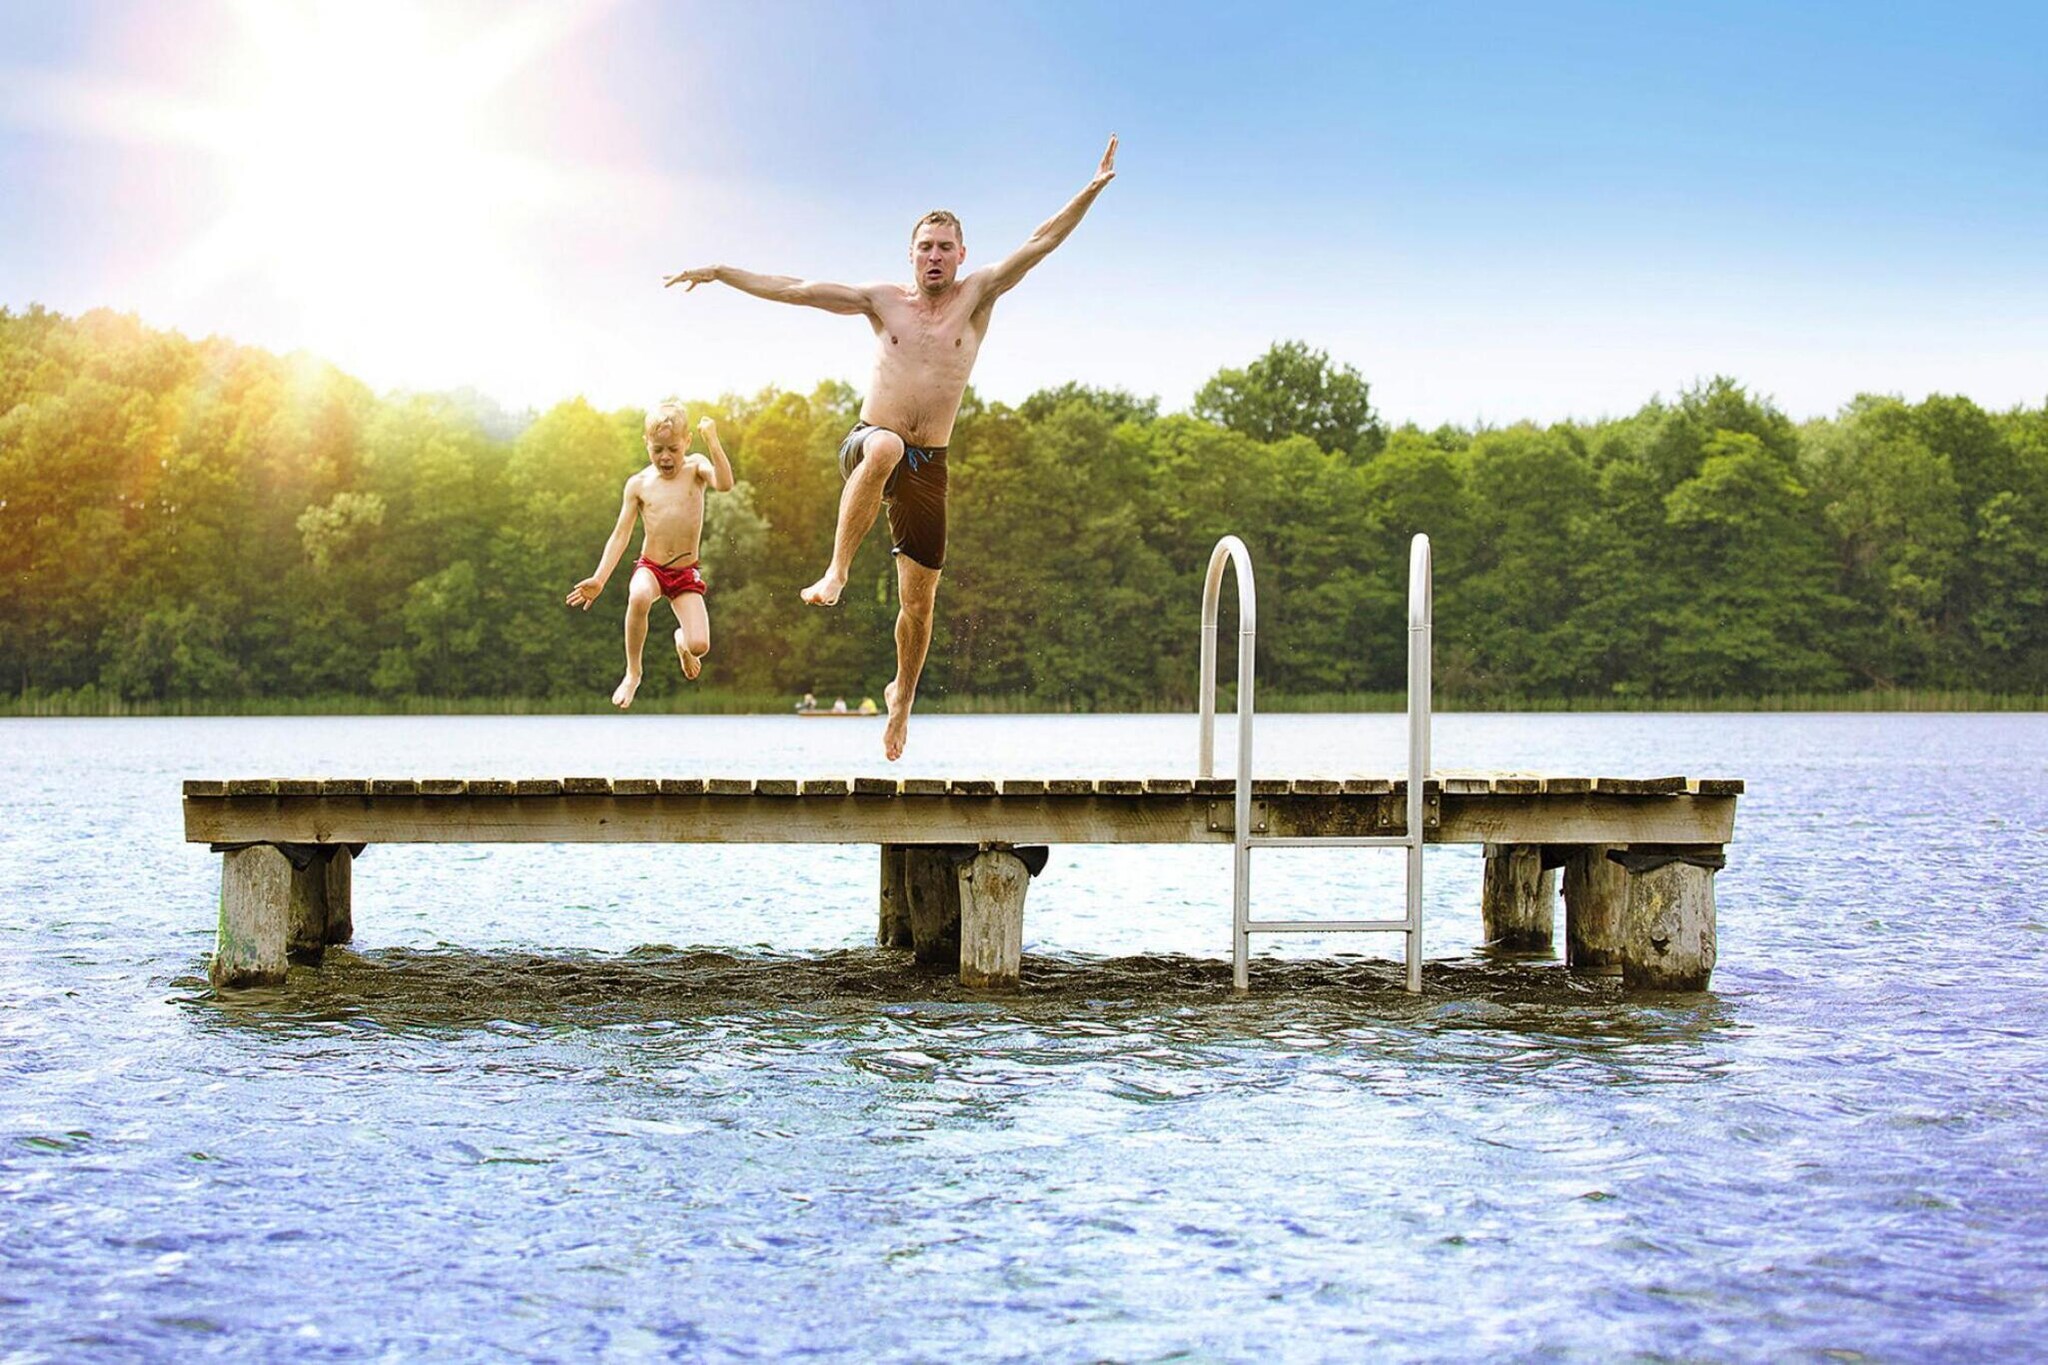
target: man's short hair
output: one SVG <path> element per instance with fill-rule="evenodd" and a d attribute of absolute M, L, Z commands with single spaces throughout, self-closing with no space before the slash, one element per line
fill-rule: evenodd
<path fill-rule="evenodd" d="M 671 440 L 688 440 L 688 423 L 686 410 L 679 399 L 670 396 L 648 411 L 643 432 L 648 439 L 658 436 Z"/>
<path fill-rule="evenodd" d="M 914 224 L 911 240 L 914 244 L 921 229 L 928 224 L 936 224 L 951 225 L 960 243 L 964 244 L 964 230 L 958 217 L 950 211 L 942 209 L 936 209 L 925 214 Z"/>

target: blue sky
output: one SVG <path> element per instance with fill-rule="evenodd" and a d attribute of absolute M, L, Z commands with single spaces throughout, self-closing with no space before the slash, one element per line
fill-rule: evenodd
<path fill-rule="evenodd" d="M 0 304 L 130 308 L 157 324 L 324 355 L 381 387 L 478 387 L 516 406 L 582 393 L 606 405 L 839 378 L 865 383 L 870 341 L 861 323 L 708 290 L 662 292 L 661 273 L 717 261 L 826 279 L 900 278 L 908 223 L 940 204 L 964 217 L 971 265 L 1003 253 L 1086 182 L 1109 131 L 1122 136 L 1119 175 L 1074 237 L 999 308 L 975 378 L 985 396 L 1010 400 L 1066 379 L 1131 388 L 1181 407 L 1209 374 L 1295 336 L 1362 370 L 1391 420 L 1489 422 L 1619 413 L 1713 373 L 1730 373 L 1801 417 L 1830 412 L 1862 390 L 1965 393 L 1995 407 L 2048 400 L 2048 5 L 1208 5 L 711 3 L 550 5 L 0 3 Z"/>

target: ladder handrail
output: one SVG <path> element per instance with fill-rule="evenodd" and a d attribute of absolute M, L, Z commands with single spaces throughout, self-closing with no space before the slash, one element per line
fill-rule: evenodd
<path fill-rule="evenodd" d="M 1240 648 L 1239 657 L 1239 689 L 1235 707 L 1241 721 L 1239 747 L 1241 776 L 1249 776 L 1250 738 L 1249 722 L 1256 626 L 1255 580 L 1248 550 L 1238 537 L 1226 534 L 1214 546 L 1206 572 L 1201 621 L 1201 655 L 1199 777 L 1214 777 L 1215 668 L 1222 575 L 1226 566 L 1234 568 L 1238 595 Z"/>
<path fill-rule="evenodd" d="M 1202 608 L 1199 778 L 1214 776 L 1215 671 L 1221 584 L 1225 565 L 1232 567 L 1239 595 L 1238 687 L 1235 699 L 1238 757 L 1233 809 L 1233 953 L 1235 989 L 1246 989 L 1245 948 L 1249 910 L 1249 883 L 1256 621 L 1255 581 L 1248 549 L 1238 537 L 1226 534 L 1213 548 L 1206 573 Z"/>
<path fill-rule="evenodd" d="M 1204 583 L 1200 648 L 1198 778 L 1214 777 L 1215 673 L 1221 585 L 1225 567 L 1233 570 L 1238 590 L 1239 618 L 1238 687 L 1236 702 L 1238 756 L 1233 805 L 1233 978 L 1236 991 L 1247 989 L 1249 933 L 1253 931 L 1303 931 L 1309 922 L 1275 921 L 1254 924 L 1249 917 L 1249 863 L 1252 846 L 1252 774 L 1256 617 L 1255 582 L 1248 549 L 1238 537 L 1228 534 L 1217 541 L 1209 560 Z M 1402 920 L 1329 922 L 1328 932 L 1399 926 L 1406 936 L 1406 989 L 1412 993 L 1421 991 L 1423 861 L 1432 715 L 1433 580 L 1430 538 L 1419 532 L 1411 540 L 1408 607 L 1408 762 L 1405 833 L 1395 838 L 1331 839 L 1332 846 L 1346 843 L 1395 845 L 1406 847 L 1406 914 Z M 1311 844 L 1316 840 L 1258 839 L 1257 845 Z"/>
<path fill-rule="evenodd" d="M 1431 760 L 1430 745 L 1432 724 L 1433 578 L 1431 546 L 1427 534 L 1417 533 L 1412 537 L 1409 570 L 1408 687 L 1408 766 L 1406 828 L 1408 839 L 1406 893 L 1410 940 L 1407 956 L 1406 989 L 1413 994 L 1421 991 L 1421 928 L 1425 802 L 1425 788 Z"/>

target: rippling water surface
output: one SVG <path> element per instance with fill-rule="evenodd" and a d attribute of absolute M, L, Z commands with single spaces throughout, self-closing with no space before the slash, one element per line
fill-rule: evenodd
<path fill-rule="evenodd" d="M 177 784 L 184 776 L 844 774 L 881 771 L 873 722 L 682 718 L 0 721 L 0 1361 L 234 1358 L 1455 1359 L 2023 1359 L 2048 1331 L 2048 718 L 2036 716 L 1445 716 L 1436 732 L 1443 767 L 1746 777 L 1729 869 L 1718 877 L 1721 959 L 1711 995 L 1624 998 L 1615 982 L 1478 954 L 1478 850 L 1431 851 L 1425 994 L 1402 994 L 1394 938 L 1261 941 L 1249 998 L 1228 991 L 1228 850 L 1060 848 L 1029 896 L 1024 992 L 984 999 L 873 946 L 876 855 L 867 848 L 373 847 L 356 867 L 356 943 L 276 990 L 215 997 L 206 987 L 218 858 L 182 843 Z M 1170 774 L 1189 769 L 1195 729 L 1183 718 L 923 719 L 908 770 L 939 775 Z M 1258 913 L 1338 914 L 1399 904 L 1398 854 L 1271 851 L 1254 865 Z M 1398 717 L 1262 717 L 1260 770 L 1291 776 L 1395 771 L 1404 752 Z"/>

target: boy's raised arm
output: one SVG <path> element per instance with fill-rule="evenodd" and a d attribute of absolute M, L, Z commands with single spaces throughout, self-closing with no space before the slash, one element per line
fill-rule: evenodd
<path fill-rule="evenodd" d="M 597 599 L 618 564 L 629 541 L 633 524 L 639 512 L 638 498 L 634 481 L 630 478 L 625 485 L 619 518 L 605 546 L 598 566 L 593 575 L 577 583 L 566 597 L 565 604 L 587 610 Z"/>
<path fill-rule="evenodd" d="M 704 439 L 715 472 L 710 484 L 713 491 L 728 492 L 734 487 L 735 480 L 727 455 L 719 439 L 715 421 L 707 415 L 699 419 L 698 430 Z"/>
<path fill-rule="evenodd" d="M 724 265 L 687 269 L 664 279 L 664 287 L 683 283 L 687 292 L 702 283 L 717 282 L 767 300 L 817 308 L 830 312 L 849 315 L 871 315 L 874 307 L 870 294 L 870 287 L 802 280 L 795 277 L 763 275 Z"/>
<path fill-rule="evenodd" d="M 1040 225 L 1024 243 L 1007 257 L 989 269 L 987 279 L 992 294 L 998 296 L 1012 288 L 1034 267 L 1069 236 L 1102 190 L 1116 175 L 1114 166 L 1118 140 L 1113 133 L 1095 175 L 1087 186 L 1057 213 Z"/>

